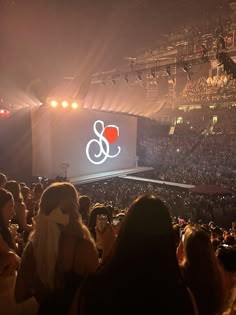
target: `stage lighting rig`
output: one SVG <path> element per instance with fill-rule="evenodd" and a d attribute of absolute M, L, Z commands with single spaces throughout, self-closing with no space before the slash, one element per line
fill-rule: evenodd
<path fill-rule="evenodd" d="M 76 102 L 73 102 L 71 105 L 72 110 L 73 109 L 77 109 L 79 106 L 80 105 Z"/>
<path fill-rule="evenodd" d="M 57 108 L 58 102 L 56 100 L 52 100 L 50 104 L 51 106 L 55 108 L 56 106 Z"/>
<path fill-rule="evenodd" d="M 64 100 L 64 102 L 63 100 L 61 104 L 63 108 L 67 108 L 69 106 L 68 102 Z"/>

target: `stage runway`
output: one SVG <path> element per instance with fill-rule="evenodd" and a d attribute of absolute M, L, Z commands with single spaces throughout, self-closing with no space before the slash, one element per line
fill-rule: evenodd
<path fill-rule="evenodd" d="M 137 167 L 135 168 L 129 169 L 125 169 L 113 171 L 99 173 L 81 176 L 69 178 L 69 181 L 73 184 L 79 184 L 92 182 L 100 180 L 103 180 L 108 178 L 124 176 L 150 170 L 154 169 L 153 168 L 147 167 Z"/>

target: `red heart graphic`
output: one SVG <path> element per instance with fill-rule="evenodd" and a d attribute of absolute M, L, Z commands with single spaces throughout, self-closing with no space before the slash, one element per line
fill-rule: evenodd
<path fill-rule="evenodd" d="M 109 143 L 112 144 L 115 142 L 118 136 L 118 129 L 114 127 L 105 127 L 104 134 Z"/>

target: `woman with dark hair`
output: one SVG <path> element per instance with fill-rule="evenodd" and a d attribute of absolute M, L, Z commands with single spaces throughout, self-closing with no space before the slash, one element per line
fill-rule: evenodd
<path fill-rule="evenodd" d="M 110 220 L 109 212 L 106 207 L 105 205 L 101 204 L 95 204 L 95 205 L 92 210 L 90 214 L 89 223 L 88 222 L 88 227 L 91 233 L 95 240 L 96 238 L 96 233 L 95 229 L 97 222 L 97 216 L 99 215 L 103 215 L 107 216 L 107 220 L 110 224 L 111 222 L 111 218 Z"/>
<path fill-rule="evenodd" d="M 42 183 L 41 182 L 36 184 L 35 184 L 34 188 L 32 192 L 32 202 L 34 206 L 33 212 L 36 216 L 39 210 L 39 207 L 40 199 L 44 190 L 44 187 Z"/>
<path fill-rule="evenodd" d="M 15 215 L 13 219 L 12 218 L 12 223 L 18 224 L 19 226 L 19 232 L 25 232 L 28 234 L 30 233 L 32 229 L 32 225 L 27 224 L 27 212 L 25 204 L 23 201 L 23 198 L 21 194 L 20 185 L 15 181 L 13 180 L 6 182 L 5 189 L 12 193 L 14 200 L 14 207 Z"/>
<path fill-rule="evenodd" d="M 79 197 L 79 209 L 82 219 L 83 223 L 87 226 L 88 226 L 89 218 L 90 214 L 90 210 L 91 200 L 87 195 L 83 195 Z"/>
<path fill-rule="evenodd" d="M 15 242 L 11 234 L 9 227 L 11 219 L 14 215 L 14 204 L 13 197 L 11 193 L 4 189 L 0 189 L 0 261 L 1 268 L 0 273 L 0 309 L 2 314 L 15 315 L 20 314 L 35 314 L 35 305 L 34 301 L 26 301 L 26 303 L 19 305 L 16 304 L 14 298 L 14 291 L 16 276 L 17 269 L 20 263 L 20 259 L 15 252 L 17 250 Z"/>
<path fill-rule="evenodd" d="M 182 239 L 183 247 L 183 260 L 181 264 L 182 273 L 187 284 L 190 288 L 195 296 L 200 315 L 214 315 L 219 313 L 222 309 L 224 301 L 224 292 L 222 274 L 219 263 L 216 256 L 208 234 L 198 226 L 187 226 L 184 231 L 184 235 Z"/>
<path fill-rule="evenodd" d="M 76 290 L 85 276 L 91 272 L 95 272 L 98 266 L 98 257 L 95 245 L 88 230 L 81 220 L 79 213 L 78 194 L 73 184 L 60 182 L 52 184 L 43 192 L 39 206 L 39 213 L 35 218 L 35 223 L 34 230 L 24 251 L 17 279 L 15 292 L 16 300 L 21 302 L 32 296 L 36 298 L 40 306 L 39 314 L 66 314 L 68 305 L 70 304 Z"/>
<path fill-rule="evenodd" d="M 11 193 L 4 189 L 0 189 L 0 252 L 7 252 L 11 250 L 15 251 L 16 247 L 16 245 L 14 241 L 13 240 L 9 227 L 11 220 L 15 213 L 14 210 L 14 202 L 13 197 Z"/>
<path fill-rule="evenodd" d="M 5 185 L 7 181 L 7 178 L 5 174 L 1 173 L 0 174 L 0 188 L 4 188 Z"/>
<path fill-rule="evenodd" d="M 111 254 L 97 274 L 89 277 L 79 293 L 78 302 L 78 308 L 74 304 L 71 313 L 83 315 L 90 315 L 100 313 L 104 315 L 113 314 L 151 314 L 155 312 L 157 314 L 175 314 L 179 313 L 187 315 L 196 314 L 194 299 L 191 293 L 185 285 L 182 279 L 176 256 L 175 240 L 170 216 L 167 208 L 161 200 L 151 195 L 144 195 L 135 200 L 131 205 L 123 222 Z"/>
<path fill-rule="evenodd" d="M 88 227 L 92 236 L 94 238 L 98 252 L 99 258 L 106 256 L 106 253 L 104 256 L 103 247 L 102 235 L 105 231 L 105 229 L 107 229 L 111 230 L 111 219 L 109 211 L 105 205 L 101 204 L 95 204 L 90 214 Z"/>

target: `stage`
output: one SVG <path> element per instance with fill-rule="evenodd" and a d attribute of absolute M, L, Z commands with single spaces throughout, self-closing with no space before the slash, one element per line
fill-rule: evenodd
<path fill-rule="evenodd" d="M 121 177 L 140 172 L 152 170 L 154 168 L 146 167 L 138 167 L 130 169 L 125 169 L 113 171 L 98 173 L 94 174 L 86 175 L 75 177 L 69 178 L 69 181 L 73 184 L 80 184 L 93 182 L 110 178 L 117 177 Z"/>

